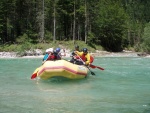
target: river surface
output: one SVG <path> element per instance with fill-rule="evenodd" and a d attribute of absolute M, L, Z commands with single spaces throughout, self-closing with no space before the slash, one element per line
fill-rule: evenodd
<path fill-rule="evenodd" d="M 22 58 L 10 59 L 0 59 L 0 113 L 150 113 L 150 58 L 132 57 L 99 57 L 101 58 L 96 58 L 93 64 L 105 68 L 104 72 L 98 69 L 91 69 L 96 75 L 90 75 L 86 78 L 81 80 L 55 79 L 45 80 L 30 80 L 31 75 L 35 69 L 41 65 L 41 59 Z"/>

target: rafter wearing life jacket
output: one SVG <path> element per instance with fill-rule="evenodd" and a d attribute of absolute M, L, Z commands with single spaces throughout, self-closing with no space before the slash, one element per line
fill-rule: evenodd
<path fill-rule="evenodd" d="M 56 56 L 53 54 L 51 54 L 48 58 L 47 60 L 57 60 L 57 56 Z"/>
<path fill-rule="evenodd" d="M 88 65 L 94 61 L 94 59 L 88 52 L 87 48 L 83 48 L 82 52 L 80 52 L 76 51 L 75 53 L 80 56 L 80 58 L 84 61 L 86 65 Z"/>

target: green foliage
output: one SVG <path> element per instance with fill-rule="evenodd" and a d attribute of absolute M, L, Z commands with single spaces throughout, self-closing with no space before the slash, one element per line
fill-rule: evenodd
<path fill-rule="evenodd" d="M 53 37 L 52 33 L 46 30 L 45 37 L 46 42 L 52 42 L 53 41 Z"/>
<path fill-rule="evenodd" d="M 44 0 L 45 3 L 43 8 L 43 2 L 40 0 L 0 0 L 0 44 L 13 43 L 21 44 L 22 45 L 18 48 L 21 52 L 23 48 L 24 49 L 40 48 L 44 49 L 49 46 L 47 45 L 38 44 L 38 41 L 42 41 L 44 43 L 58 44 L 60 40 L 66 40 L 73 45 L 72 39 L 73 37 L 73 31 L 75 31 L 75 39 L 78 39 L 80 41 L 85 41 L 85 31 L 87 31 L 87 43 L 93 48 L 97 49 L 97 45 L 103 46 L 106 49 L 110 51 L 121 51 L 125 47 L 129 47 L 129 46 L 138 48 L 136 49 L 138 50 L 142 49 L 149 52 L 149 44 L 144 35 L 142 41 L 140 48 L 137 47 L 140 43 L 141 37 L 143 33 L 145 24 L 150 21 L 150 14 L 149 9 L 150 1 L 148 0 L 87 0 Z M 57 41 L 54 43 L 52 41 L 54 34 L 54 5 L 56 9 L 55 19 L 56 21 L 56 34 L 55 34 Z M 43 19 L 45 24 L 44 29 L 42 26 Z M 12 48 L 6 47 L 8 50 L 9 52 Z M 44 8 L 44 19 L 42 16 Z M 85 23 L 87 23 L 87 27 L 85 30 Z M 74 27 L 74 19 L 75 21 L 75 30 Z M 87 46 L 85 45 L 81 43 L 82 46 Z M 44 34 L 45 37 L 43 37 L 43 32 Z"/>
<path fill-rule="evenodd" d="M 141 43 L 142 50 L 148 53 L 150 53 L 150 21 L 147 25 L 146 23 L 146 27 L 144 29 L 144 33 L 142 39 L 142 45 Z"/>
<path fill-rule="evenodd" d="M 0 46 L 0 52 L 4 52 L 2 51 L 9 52 L 13 52 L 11 51 L 15 52 L 18 52 L 20 47 L 19 45 L 15 44 L 10 44 L 12 45 L 7 44 L 5 45 Z"/>
<path fill-rule="evenodd" d="M 27 40 L 29 39 L 27 34 L 23 34 L 23 35 L 18 37 L 16 40 L 17 43 L 21 44 L 29 41 Z"/>
<path fill-rule="evenodd" d="M 32 49 L 32 45 L 31 47 L 32 44 L 29 42 L 24 42 L 21 47 L 21 50 L 28 50 Z"/>
<path fill-rule="evenodd" d="M 121 8 L 117 2 L 113 3 L 114 2 L 106 3 L 104 0 L 104 2 L 99 4 L 100 9 L 98 14 L 96 24 L 97 30 L 95 31 L 101 41 L 101 43 L 107 50 L 112 51 L 121 51 L 122 49 L 122 43 L 123 35 L 126 29 L 126 15 L 123 9 L 124 8 Z"/>

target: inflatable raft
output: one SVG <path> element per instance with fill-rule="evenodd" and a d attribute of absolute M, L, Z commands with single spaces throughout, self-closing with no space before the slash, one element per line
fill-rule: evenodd
<path fill-rule="evenodd" d="M 43 65 L 36 69 L 32 75 L 33 76 L 40 77 L 40 78 L 45 80 L 53 77 L 57 77 L 59 76 L 71 79 L 80 79 L 85 78 L 88 74 L 88 70 L 89 72 L 88 68 L 82 65 L 77 65 L 69 62 L 65 60 L 57 60 L 55 61 L 46 61 Z M 32 80 L 32 77 L 31 78 Z"/>

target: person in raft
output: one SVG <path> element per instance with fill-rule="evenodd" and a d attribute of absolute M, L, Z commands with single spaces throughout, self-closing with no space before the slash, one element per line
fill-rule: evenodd
<path fill-rule="evenodd" d="M 77 45 L 75 45 L 74 49 L 70 56 L 71 57 L 77 55 L 73 52 L 77 51 L 81 51 L 79 49 L 79 46 Z"/>
<path fill-rule="evenodd" d="M 88 49 L 87 48 L 83 48 L 82 52 L 76 51 L 75 50 L 75 55 L 76 53 L 80 60 L 81 60 L 79 65 L 86 65 L 87 66 L 91 64 L 94 60 L 94 58 L 88 53 Z"/>
<path fill-rule="evenodd" d="M 81 64 L 79 63 L 80 61 L 79 57 L 75 54 L 75 51 L 80 51 L 79 48 L 79 46 L 77 45 L 75 45 L 75 50 L 71 53 L 70 57 L 72 57 L 72 59 L 68 61 L 70 61 L 72 63 L 77 64 Z"/>
<path fill-rule="evenodd" d="M 56 48 L 53 52 L 56 57 L 56 60 L 61 60 L 62 55 L 63 56 L 66 56 L 65 49 L 61 49 L 64 51 L 62 53 L 61 50 L 58 46 L 58 48 Z"/>
<path fill-rule="evenodd" d="M 44 56 L 42 64 L 46 62 L 48 60 L 50 60 L 50 56 L 54 55 L 53 54 L 53 48 L 48 48 L 50 49 L 46 49 L 46 54 Z"/>

